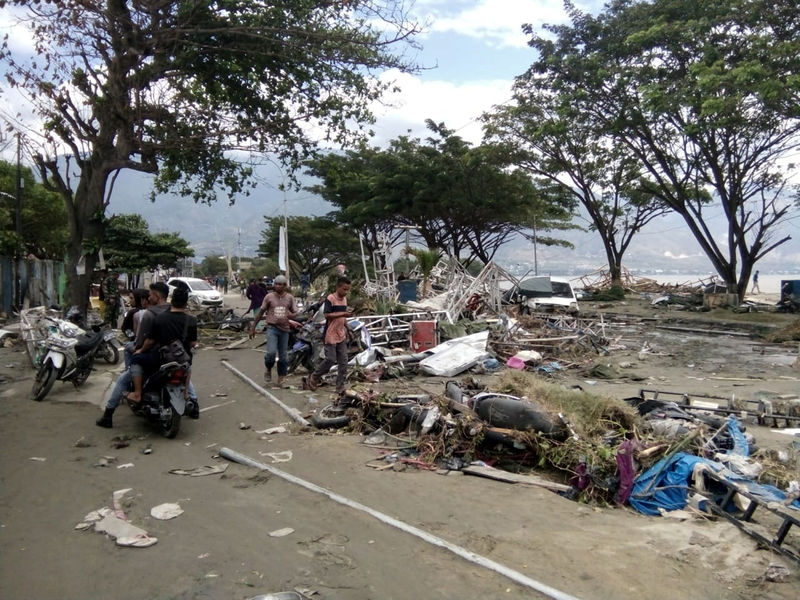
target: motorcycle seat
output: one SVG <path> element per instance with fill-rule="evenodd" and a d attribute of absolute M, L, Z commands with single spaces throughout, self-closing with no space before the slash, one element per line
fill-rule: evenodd
<path fill-rule="evenodd" d="M 103 336 L 103 332 L 98 331 L 88 334 L 78 336 L 78 342 L 75 347 L 75 349 L 78 354 L 82 354 L 92 349 L 99 341 Z"/>

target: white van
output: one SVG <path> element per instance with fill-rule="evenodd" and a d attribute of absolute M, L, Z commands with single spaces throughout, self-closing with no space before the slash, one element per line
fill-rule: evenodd
<path fill-rule="evenodd" d="M 565 278 L 546 276 L 537 276 L 520 281 L 518 286 L 511 291 L 510 300 L 521 303 L 523 307 L 533 312 L 556 311 L 566 312 L 570 314 L 577 314 L 579 310 L 577 297 L 569 280 Z"/>

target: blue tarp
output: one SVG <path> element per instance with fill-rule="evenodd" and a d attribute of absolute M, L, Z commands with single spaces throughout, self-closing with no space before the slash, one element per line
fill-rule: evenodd
<path fill-rule="evenodd" d="M 636 511 L 649 515 L 659 515 L 659 509 L 670 511 L 685 508 L 692 471 L 697 463 L 704 463 L 727 480 L 744 485 L 749 492 L 765 502 L 783 502 L 786 498 L 786 494 L 776 487 L 758 483 L 735 474 L 718 462 L 685 453 L 679 453 L 669 458 L 662 459 L 635 480 L 629 503 Z M 800 510 L 800 501 L 796 500 L 788 507 Z"/>

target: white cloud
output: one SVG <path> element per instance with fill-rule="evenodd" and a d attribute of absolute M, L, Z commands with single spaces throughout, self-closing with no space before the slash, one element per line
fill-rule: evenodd
<path fill-rule="evenodd" d="M 494 105 L 508 101 L 511 96 L 511 81 L 502 79 L 456 83 L 440 80 L 424 80 L 412 75 L 392 71 L 382 75 L 383 81 L 392 81 L 401 91 L 385 95 L 385 104 L 372 107 L 377 119 L 375 130 L 378 144 L 382 144 L 389 139 L 406 134 L 411 130 L 412 135 L 424 137 L 426 131 L 424 123 L 426 119 L 442 122 L 450 129 L 456 130 L 458 135 L 474 144 L 480 143 L 482 136 L 481 124 L 477 120 L 483 112 L 489 110 Z"/>
<path fill-rule="evenodd" d="M 527 22 L 537 28 L 546 23 L 553 24 L 565 22 L 566 16 L 562 0 L 487 0 L 451 2 L 442 2 L 438 0 L 417 2 L 417 8 L 427 12 L 431 32 L 460 34 L 485 40 L 491 45 L 517 47 L 525 47 L 529 38 L 521 32 L 521 26 Z M 602 4 L 596 0 L 576 3 L 580 9 L 594 12 Z"/>

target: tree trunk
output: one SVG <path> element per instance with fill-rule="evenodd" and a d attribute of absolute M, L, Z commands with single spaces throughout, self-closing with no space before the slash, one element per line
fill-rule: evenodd
<path fill-rule="evenodd" d="M 70 236 L 67 252 L 65 270 L 67 279 L 66 294 L 66 302 L 68 306 L 76 306 L 85 314 L 89 305 L 92 276 L 97 262 L 98 252 L 102 242 L 103 222 L 105 207 L 104 203 L 107 172 L 98 165 L 91 164 L 88 160 L 81 167 L 81 177 L 75 193 L 65 200 L 67 207 Z"/>

